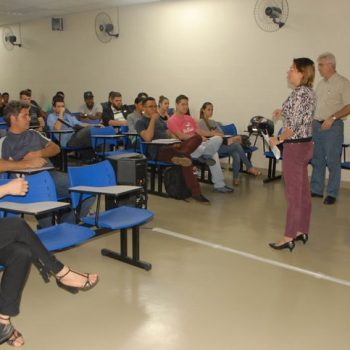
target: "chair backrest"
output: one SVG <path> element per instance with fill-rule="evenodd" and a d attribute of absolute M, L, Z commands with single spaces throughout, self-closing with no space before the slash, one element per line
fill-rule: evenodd
<path fill-rule="evenodd" d="M 1 116 L 0 119 L 0 129 L 2 129 L 7 130 L 8 128 L 8 126 L 6 122 L 5 121 L 4 117 Z"/>
<path fill-rule="evenodd" d="M 71 187 L 76 186 L 96 186 L 94 187 L 113 186 L 117 184 L 116 175 L 114 171 L 112 166 L 109 161 L 106 160 L 101 162 L 91 165 L 76 167 L 68 167 L 68 175 Z M 71 193 L 72 206 L 75 210 L 79 204 L 80 199 L 81 201 L 93 196 L 84 194 L 82 197 L 79 193 Z"/>
<path fill-rule="evenodd" d="M 115 130 L 112 126 L 108 126 L 103 128 L 92 127 L 90 128 L 92 141 L 91 143 L 94 150 L 97 146 L 102 145 L 112 145 L 116 146 L 118 142 L 116 138 L 105 139 L 92 137 L 94 136 L 107 135 L 114 135 L 116 134 Z"/>
<path fill-rule="evenodd" d="M 227 125 L 222 125 L 221 128 L 223 131 L 225 135 L 231 135 L 236 136 L 237 134 L 237 130 L 236 126 L 232 123 Z"/>
<path fill-rule="evenodd" d="M 89 120 L 85 120 L 84 123 L 92 125 L 100 124 L 102 123 L 101 119 L 87 119 Z"/>
<path fill-rule="evenodd" d="M 48 171 L 44 171 L 33 175 L 26 176 L 26 181 L 27 179 L 29 189 L 25 196 L 15 196 L 9 195 L 4 197 L 0 199 L 2 201 L 8 201 L 20 203 L 29 203 L 45 201 L 57 201 L 57 197 L 55 185 L 53 180 L 51 176 Z M 0 185 L 7 183 L 13 179 L 0 179 Z"/>
<path fill-rule="evenodd" d="M 147 158 L 147 144 L 144 143 L 141 137 L 140 136 L 140 141 L 139 145 L 140 149 L 140 153 L 146 156 Z"/>
<path fill-rule="evenodd" d="M 55 185 L 53 180 L 51 176 L 48 171 L 44 171 L 33 175 L 25 176 L 28 183 L 28 191 L 25 196 L 16 196 L 8 195 L 1 198 L 0 199 L 1 202 L 7 201 L 11 202 L 20 203 L 32 203 L 46 201 L 57 201 L 57 197 Z M 4 185 L 14 179 L 0 179 L 0 185 Z M 4 212 L 0 212 L 0 217 L 4 216 Z"/>
<path fill-rule="evenodd" d="M 119 132 L 123 134 L 123 133 L 127 133 L 129 131 L 129 127 L 126 125 L 122 125 L 124 126 L 120 126 L 119 131 Z M 128 136 L 123 136 L 122 139 L 123 146 L 127 147 L 129 138 Z"/>

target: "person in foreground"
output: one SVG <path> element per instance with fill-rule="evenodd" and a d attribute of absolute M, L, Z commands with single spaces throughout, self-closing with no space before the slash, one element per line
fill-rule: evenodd
<path fill-rule="evenodd" d="M 98 275 L 89 273 L 83 274 L 72 270 L 61 262 L 47 250 L 38 237 L 24 220 L 18 217 L 9 217 L 0 219 L 1 228 L 0 243 L 0 264 L 4 266 L 4 271 L 1 279 L 0 296 L 0 344 L 7 342 L 10 346 L 21 347 L 24 343 L 24 339 L 21 333 L 15 329 L 11 322 L 10 318 L 19 314 L 20 303 L 22 294 L 30 269 L 32 263 L 38 268 L 46 282 L 51 274 L 54 277 L 58 286 L 74 294 L 80 291 L 87 291 L 94 287 L 98 282 Z M 28 183 L 22 178 L 18 178 L 4 185 L 0 186 L 0 198 L 9 195 L 25 195 L 28 189 Z"/>
<path fill-rule="evenodd" d="M 288 205 L 285 232 L 283 239 L 276 243 L 269 243 L 270 247 L 279 250 L 288 248 L 291 252 L 295 246 L 295 241 L 301 241 L 305 244 L 308 239 L 311 211 L 311 198 L 307 167 L 313 155 L 312 129 L 312 125 L 316 104 L 316 99 L 314 91 L 312 89 L 315 73 L 315 69 L 314 62 L 308 58 L 298 58 L 293 60 L 293 63 L 288 72 L 287 80 L 289 84 L 293 89 L 293 91 L 284 103 L 282 108 L 274 111 L 273 116 L 276 118 L 283 116 L 284 127 L 281 136 L 269 139 L 272 147 L 284 142 L 283 155 L 283 172 L 285 184 L 285 189 Z"/>

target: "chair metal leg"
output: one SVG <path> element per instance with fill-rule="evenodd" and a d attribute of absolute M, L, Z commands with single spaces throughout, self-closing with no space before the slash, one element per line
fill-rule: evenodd
<path fill-rule="evenodd" d="M 120 233 L 120 253 L 110 250 L 105 248 L 101 250 L 101 255 L 109 257 L 118 260 L 131 265 L 144 269 L 147 271 L 151 270 L 152 266 L 150 263 L 140 260 L 140 245 L 139 230 L 139 226 L 132 227 L 132 257 L 127 256 L 127 229 L 122 229 Z"/>
<path fill-rule="evenodd" d="M 266 183 L 281 179 L 282 177 L 282 175 L 276 175 L 276 170 L 277 160 L 274 158 L 269 158 L 268 175 L 268 177 L 262 181 L 264 182 L 262 183 Z"/>
<path fill-rule="evenodd" d="M 158 167 L 158 182 L 157 180 L 158 184 L 157 183 L 158 187 L 158 193 L 162 193 L 163 191 L 162 192 L 163 182 L 163 171 L 162 167 Z"/>

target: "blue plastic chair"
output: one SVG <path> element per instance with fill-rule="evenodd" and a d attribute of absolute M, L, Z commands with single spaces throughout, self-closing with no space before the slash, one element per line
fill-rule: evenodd
<path fill-rule="evenodd" d="M 105 150 L 106 146 L 111 146 L 114 148 L 118 147 L 118 137 L 112 138 L 101 138 L 98 136 L 103 136 L 116 135 L 115 130 L 112 126 L 110 126 L 103 128 L 91 127 L 91 138 L 92 146 L 97 156 L 101 157 L 103 159 L 108 156 L 126 154 L 133 153 L 129 150 L 119 150 L 107 151 Z M 102 151 L 98 149 L 102 146 Z"/>
<path fill-rule="evenodd" d="M 62 223 L 46 228 L 38 230 L 36 232 L 42 242 L 49 251 L 53 251 L 65 249 L 82 243 L 95 236 L 95 232 L 86 227 L 66 223 Z M 29 185 L 29 190 L 25 196 L 13 196 L 9 195 L 0 199 L 0 202 L 29 203 L 34 203 L 46 201 L 52 201 L 57 202 L 57 197 L 54 183 L 50 174 L 46 171 L 33 175 L 27 176 L 26 179 Z M 0 185 L 4 184 L 10 181 L 9 179 L 5 180 L 0 180 Z M 0 212 L 0 217 L 9 216 L 3 211 Z"/>
<path fill-rule="evenodd" d="M 0 117 L 0 129 L 7 130 L 8 128 L 8 126 L 4 118 L 5 117 Z"/>
<path fill-rule="evenodd" d="M 148 193 L 160 196 L 167 197 L 169 196 L 163 191 L 163 178 L 165 169 L 174 166 L 174 163 L 165 162 L 150 158 L 147 151 L 147 146 L 141 139 L 140 144 L 140 152 L 146 156 L 148 168 L 150 172 L 150 188 L 148 189 Z M 157 178 L 157 190 L 156 187 L 156 176 Z"/>
<path fill-rule="evenodd" d="M 232 123 L 227 125 L 222 125 L 220 126 L 224 134 L 227 135 L 237 136 L 237 130 L 236 126 Z"/>
<path fill-rule="evenodd" d="M 282 175 L 276 175 L 276 166 L 278 161 L 275 157 L 269 146 L 269 150 L 268 151 L 264 151 L 264 155 L 266 159 L 267 158 L 269 162 L 268 165 L 268 174 L 267 178 L 264 179 L 263 182 L 266 183 L 273 181 L 278 180 L 282 178 Z M 278 137 L 282 132 L 283 128 L 280 128 L 278 132 Z M 280 159 L 281 161 L 282 159 L 282 155 Z"/>
<path fill-rule="evenodd" d="M 345 170 L 350 170 L 350 161 L 347 161 L 346 152 L 347 149 L 350 145 L 350 144 L 345 144 L 345 142 L 342 146 L 343 160 L 343 162 L 341 164 L 341 168 Z"/>
<path fill-rule="evenodd" d="M 147 270 L 151 270 L 151 264 L 140 260 L 140 249 L 139 226 L 147 222 L 153 218 L 153 213 L 145 209 L 124 206 L 118 207 L 104 211 L 100 211 L 100 203 L 102 192 L 97 195 L 97 204 L 96 213 L 80 218 L 83 223 L 103 229 L 116 230 L 120 230 L 120 253 L 115 252 L 108 249 L 102 249 L 101 254 Z M 100 187 L 116 185 L 116 175 L 109 161 L 103 161 L 96 164 L 79 167 L 68 167 L 68 173 L 71 187 L 78 186 L 92 186 L 96 188 Z M 79 207 L 82 200 L 91 196 L 91 192 L 79 193 L 72 191 L 71 194 L 72 207 L 79 212 Z M 127 242 L 127 235 L 128 229 L 132 229 L 132 257 L 128 257 Z"/>

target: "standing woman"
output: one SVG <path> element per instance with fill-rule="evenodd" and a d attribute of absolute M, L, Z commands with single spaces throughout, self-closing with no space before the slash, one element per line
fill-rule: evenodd
<path fill-rule="evenodd" d="M 274 111 L 273 116 L 276 118 L 283 116 L 284 126 L 283 131 L 279 137 L 272 137 L 270 142 L 272 147 L 280 143 L 284 142 L 283 155 L 283 173 L 285 184 L 285 190 L 288 204 L 286 225 L 283 239 L 276 243 L 269 243 L 270 247 L 280 250 L 287 248 L 291 251 L 295 248 L 295 241 L 301 241 L 305 244 L 308 239 L 311 211 L 311 198 L 307 167 L 313 155 L 312 128 L 312 123 L 316 105 L 316 97 L 312 89 L 315 73 L 315 69 L 314 62 L 308 58 L 298 58 L 293 60 L 293 63 L 288 72 L 287 78 L 289 85 L 293 87 L 293 91 L 284 103 L 281 110 Z"/>
<path fill-rule="evenodd" d="M 241 162 L 246 166 L 247 172 L 255 176 L 257 176 L 261 174 L 252 164 L 248 158 L 241 144 L 241 136 L 234 136 L 226 140 L 228 144 L 222 144 L 217 152 L 221 153 L 225 153 L 229 154 L 232 158 L 233 180 L 233 185 L 238 186 L 239 184 L 239 176 L 240 172 Z M 224 133 L 219 124 L 219 123 L 212 119 L 213 113 L 213 104 L 210 102 L 205 102 L 202 106 L 200 110 L 200 119 L 199 124 L 200 128 L 205 130 L 211 132 L 212 136 L 219 136 L 223 137 Z"/>
<path fill-rule="evenodd" d="M 158 112 L 162 120 L 167 121 L 169 118 L 170 117 L 168 113 L 169 103 L 169 99 L 166 97 L 162 95 L 159 97 L 158 108 Z"/>

